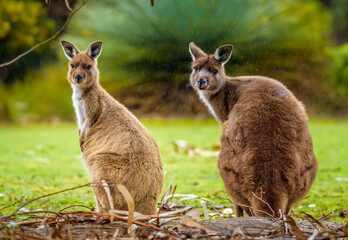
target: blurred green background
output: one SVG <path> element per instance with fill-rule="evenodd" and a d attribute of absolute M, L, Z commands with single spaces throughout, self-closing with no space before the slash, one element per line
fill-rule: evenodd
<path fill-rule="evenodd" d="M 141 119 L 158 141 L 167 175 L 164 186 L 168 185 L 174 172 L 179 193 L 194 193 L 209 197 L 219 196 L 227 197 L 216 166 L 216 157 L 191 156 L 174 150 L 173 141 L 182 139 L 197 147 L 210 149 L 219 144 L 220 128 L 211 118 L 206 108 L 199 100 L 189 85 L 191 57 L 187 45 L 192 41 L 208 53 L 212 53 L 219 45 L 229 43 L 234 45 L 233 55 L 226 67 L 227 74 L 231 76 L 246 75 L 262 75 L 275 78 L 284 83 L 305 104 L 309 114 L 315 152 L 319 162 L 318 176 L 307 198 L 294 209 L 296 214 L 302 210 L 308 211 L 318 217 L 337 209 L 333 215 L 343 221 L 347 220 L 347 154 L 348 148 L 347 143 L 348 89 L 348 1 L 344 0 L 175 0 L 155 0 L 154 7 L 146 0 L 89 0 L 73 18 L 61 35 L 8 67 L 0 68 L 0 190 L 1 208 L 25 195 L 29 198 L 81 184 L 89 181 L 77 156 L 79 152 L 77 130 L 71 98 L 71 88 L 66 79 L 68 62 L 60 45 L 60 40 L 72 41 L 83 51 L 91 41 L 103 40 L 103 51 L 98 60 L 101 73 L 100 83 L 109 93 L 126 106 Z M 55 33 L 64 23 L 70 13 L 63 0 L 1 0 L 0 5 L 0 63 L 4 63 Z M 34 207 L 50 208 L 53 203 L 57 209 L 69 204 L 78 203 L 94 205 L 92 190 L 88 189 L 51 199 L 46 203 L 35 203 Z M 82 3 L 77 0 L 68 0 L 74 10 Z M 167 118 L 190 118 L 190 120 L 171 120 Z M 228 201 L 217 200 L 218 204 L 226 205 Z"/>
<path fill-rule="evenodd" d="M 146 1 L 129 0 L 125 1 L 103 0 L 88 2 L 74 17 L 60 37 L 48 43 L 9 67 L 0 68 L 0 121 L 19 122 L 73 120 L 74 116 L 70 98 L 71 93 L 70 86 L 66 81 L 67 61 L 61 49 L 59 41 L 63 39 L 74 42 L 81 50 L 85 50 L 90 42 L 97 40 L 103 40 L 103 51 L 99 61 L 101 72 L 101 84 L 115 97 L 123 103 L 138 116 L 209 117 L 207 111 L 197 99 L 188 85 L 191 58 L 188 51 L 188 43 L 193 41 L 208 53 L 212 53 L 219 45 L 229 43 L 234 45 L 233 55 L 226 67 L 227 73 L 232 76 L 243 75 L 264 75 L 278 79 L 291 89 L 299 99 L 303 101 L 311 115 L 340 116 L 348 114 L 348 40 L 348 2 L 341 0 L 286 0 L 282 1 L 270 0 L 224 0 L 204 1 L 203 8 L 200 0 L 185 1 L 179 0 L 167 0 L 157 1 L 153 7 Z M 0 63 L 8 60 L 51 35 L 62 25 L 69 13 L 64 1 L 31 0 L 23 1 L 3 0 L 0 4 Z M 79 6 L 80 1 L 68 1 L 74 9 Z"/>

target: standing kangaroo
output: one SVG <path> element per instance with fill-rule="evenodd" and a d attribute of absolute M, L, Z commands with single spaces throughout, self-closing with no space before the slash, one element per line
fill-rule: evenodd
<path fill-rule="evenodd" d="M 200 98 L 208 107 L 213 116 L 221 123 L 223 130 L 221 141 L 221 151 L 218 162 L 220 173 L 224 181 L 226 190 L 236 203 L 236 216 L 243 216 L 243 210 L 249 215 L 262 216 L 288 214 L 293 204 L 303 198 L 308 191 L 315 177 L 317 169 L 317 161 L 313 152 L 312 142 L 307 123 L 307 118 L 304 107 L 284 85 L 273 79 L 257 76 L 229 77 L 225 75 L 224 65 L 230 58 L 233 46 L 229 45 L 220 46 L 213 55 L 207 55 L 198 47 L 194 43 L 190 43 L 189 49 L 193 58 L 192 71 L 190 78 L 191 85 L 197 91 Z"/>
<path fill-rule="evenodd" d="M 100 183 L 105 180 L 110 186 L 126 177 L 124 185 L 130 191 L 135 203 L 135 211 L 145 214 L 152 214 L 156 213 L 157 200 L 161 192 L 163 181 L 163 169 L 158 147 L 154 139 L 137 118 L 122 105 L 108 94 L 99 84 L 99 72 L 97 66 L 97 59 L 101 52 L 102 42 L 98 41 L 91 43 L 85 53 L 81 52 L 71 42 L 63 41 L 61 43 L 66 57 L 70 60 L 69 65 L 68 80 L 72 87 L 73 93 L 72 98 L 79 128 L 79 140 L 82 153 L 85 163 L 94 184 L 93 189 L 96 197 L 98 210 L 107 211 L 111 209 L 107 195 Z M 112 187 L 110 187 L 115 209 L 127 210 L 127 205 L 121 194 Z"/>

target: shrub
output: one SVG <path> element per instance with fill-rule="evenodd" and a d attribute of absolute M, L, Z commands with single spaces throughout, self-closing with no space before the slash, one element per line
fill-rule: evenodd
<path fill-rule="evenodd" d="M 69 84 L 66 79 L 66 70 L 63 66 L 52 65 L 41 70 L 35 73 L 31 72 L 27 74 L 24 81 L 17 81 L 9 87 L 5 88 L 0 88 L 0 119 L 8 121 L 19 122 L 29 122 L 41 120 L 47 121 L 64 120 L 73 120 L 73 109 L 71 101 L 71 89 Z"/>
<path fill-rule="evenodd" d="M 329 53 L 331 57 L 331 61 L 327 72 L 328 74 L 328 78 L 330 79 L 331 87 L 332 88 L 337 89 L 338 94 L 342 97 L 344 97 L 348 98 L 348 43 L 342 45 L 335 48 L 332 48 L 330 52 Z"/>
<path fill-rule="evenodd" d="M 90 41 L 100 39 L 105 43 L 101 61 L 114 76 L 119 76 L 133 82 L 156 81 L 167 81 L 179 83 L 187 80 L 189 71 L 190 56 L 188 52 L 188 43 L 193 41 L 204 50 L 212 53 L 220 44 L 231 43 L 235 46 L 232 60 L 235 64 L 228 65 L 229 70 L 233 69 L 234 74 L 249 73 L 255 73 L 263 71 L 264 66 L 276 65 L 275 69 L 285 70 L 296 63 L 289 61 L 289 56 L 307 56 L 318 53 L 330 31 L 330 17 L 327 11 L 316 1 L 286 0 L 282 1 L 268 0 L 225 0 L 205 1 L 204 7 L 200 8 L 201 0 L 184 1 L 180 0 L 167 0 L 157 1 L 152 8 L 148 1 L 129 0 L 125 1 L 110 1 L 97 1 L 91 2 L 83 9 L 78 18 L 74 19 L 68 33 L 64 38 L 86 44 Z"/>
<path fill-rule="evenodd" d="M 55 24 L 53 20 L 47 17 L 47 8 L 43 7 L 44 1 L 26 0 L 28 1 L 4 0 L 0 0 L 0 62 L 5 62 L 11 60 L 37 43 L 42 41 L 49 37 L 53 32 L 55 28 Z M 0 83 L 8 85 L 8 84 L 23 77 L 27 69 L 31 68 L 38 67 L 40 62 L 47 59 L 52 58 L 53 54 L 51 50 L 52 42 L 36 50 L 8 67 L 0 69 Z"/>

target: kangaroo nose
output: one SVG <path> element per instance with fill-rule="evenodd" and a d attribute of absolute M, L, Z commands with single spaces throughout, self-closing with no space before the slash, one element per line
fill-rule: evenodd
<path fill-rule="evenodd" d="M 208 83 L 206 79 L 201 78 L 197 80 L 196 83 L 196 84 L 199 89 L 203 89 L 207 87 Z"/>
<path fill-rule="evenodd" d="M 74 78 L 75 82 L 80 83 L 83 81 L 83 76 L 81 74 L 77 74 L 77 76 L 76 74 Z"/>

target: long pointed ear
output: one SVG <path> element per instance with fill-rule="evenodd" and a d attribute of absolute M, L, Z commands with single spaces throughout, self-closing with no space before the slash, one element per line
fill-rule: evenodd
<path fill-rule="evenodd" d="M 199 58 L 207 55 L 198 47 L 192 42 L 189 44 L 189 50 L 194 61 Z"/>
<path fill-rule="evenodd" d="M 63 50 L 67 58 L 70 60 L 76 55 L 80 52 L 76 46 L 72 43 L 67 41 L 61 41 L 61 44 L 63 48 Z"/>
<path fill-rule="evenodd" d="M 229 60 L 232 54 L 233 45 L 222 45 L 216 50 L 214 54 L 214 58 L 223 65 Z"/>
<path fill-rule="evenodd" d="M 87 52 L 87 54 L 92 60 L 96 61 L 100 54 L 101 54 L 102 46 L 102 41 L 96 41 L 92 43 L 91 43 L 88 48 L 86 52 Z"/>

